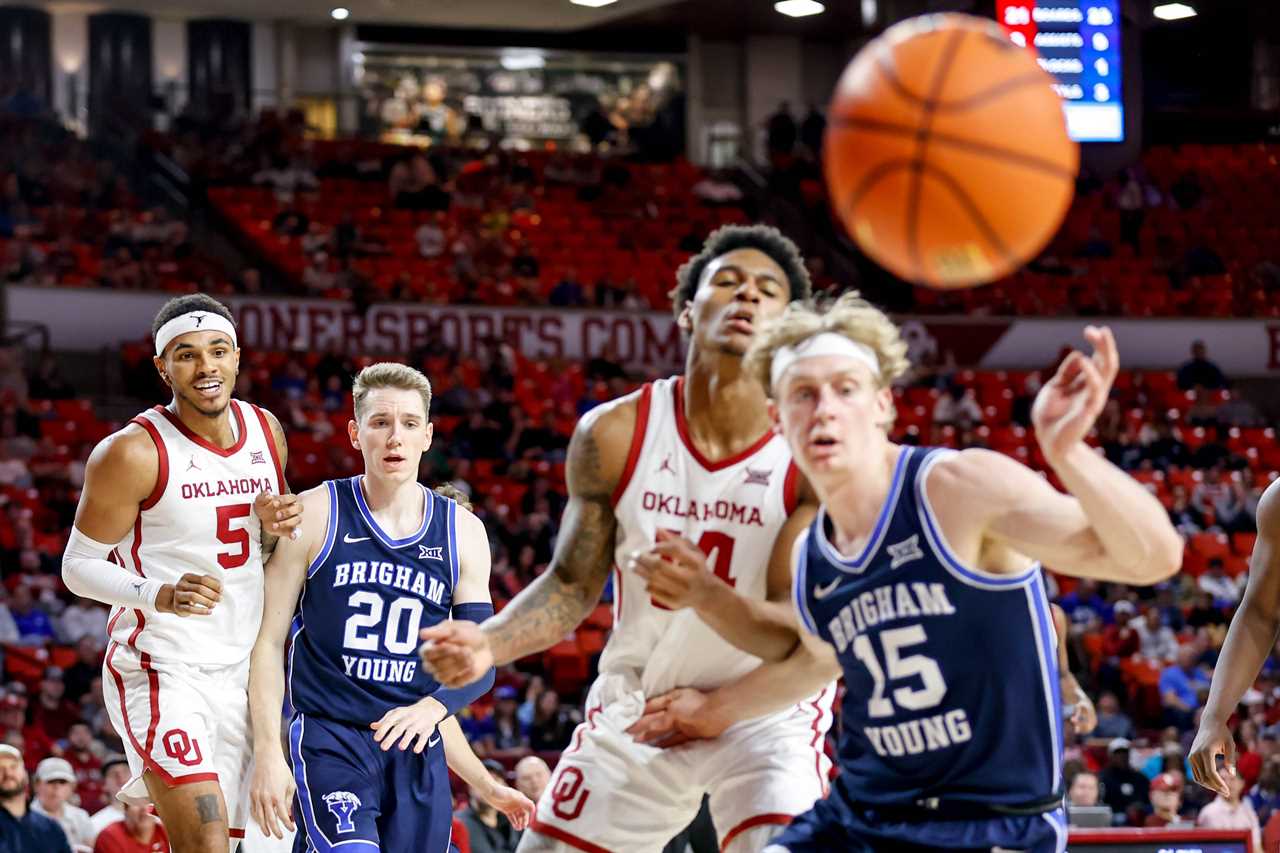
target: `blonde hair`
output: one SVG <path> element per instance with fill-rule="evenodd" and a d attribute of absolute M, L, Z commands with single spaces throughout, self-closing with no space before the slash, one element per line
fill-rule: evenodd
<path fill-rule="evenodd" d="M 771 367 L 775 355 L 783 346 L 792 346 L 820 333 L 833 332 L 869 347 L 875 352 L 880 370 L 880 388 L 888 387 L 910 369 L 906 346 L 897 327 L 885 313 L 855 292 L 848 292 L 824 307 L 802 302 L 793 302 L 780 317 L 764 326 L 756 336 L 745 357 L 744 368 L 758 379 L 772 398 L 775 389 L 771 388 Z M 891 410 L 891 422 L 897 413 Z"/>
<path fill-rule="evenodd" d="M 445 498 L 451 499 L 460 507 L 469 511 L 473 509 L 472 505 L 468 496 L 460 489 L 455 486 L 451 483 L 442 483 L 434 487 L 433 491 Z"/>
<path fill-rule="evenodd" d="M 418 392 L 422 396 L 424 407 L 424 414 L 429 416 L 432 390 L 430 382 L 423 373 L 407 365 L 389 362 L 383 362 L 370 365 L 361 370 L 355 378 L 352 391 L 355 421 L 361 421 L 363 404 L 371 391 L 383 388 L 392 388 Z"/>

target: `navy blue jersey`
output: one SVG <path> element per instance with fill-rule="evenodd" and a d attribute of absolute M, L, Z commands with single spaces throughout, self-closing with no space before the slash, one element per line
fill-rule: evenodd
<path fill-rule="evenodd" d="M 933 798 L 1011 805 L 1052 798 L 1061 777 L 1062 721 L 1053 626 L 1039 566 L 1013 576 L 996 575 L 962 564 L 945 543 L 922 488 L 928 469 L 952 450 L 903 447 L 896 466 L 889 495 L 862 553 L 850 559 L 830 543 L 827 516 L 821 511 L 808 532 L 794 575 L 796 604 L 805 626 L 835 648 L 846 684 L 838 759 L 841 774 L 835 791 L 850 802 L 870 804 L 908 803 Z"/>
<path fill-rule="evenodd" d="M 358 477 L 325 482 L 330 496 L 329 522 L 323 548 L 309 567 L 291 637 L 289 684 L 292 706 L 305 714 L 366 727 L 394 707 L 409 705 L 434 692 L 441 686 L 424 671 L 418 654 L 420 630 L 449 619 L 459 568 L 455 529 L 456 503 L 424 488 L 424 516 L 420 528 L 407 538 L 396 540 L 382 531 L 366 506 Z"/>

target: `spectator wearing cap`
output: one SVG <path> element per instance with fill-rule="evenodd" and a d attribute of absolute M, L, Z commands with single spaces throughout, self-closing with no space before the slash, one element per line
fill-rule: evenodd
<path fill-rule="evenodd" d="M 82 719 L 79 708 L 65 697 L 64 671 L 54 665 L 46 669 L 30 713 L 32 724 L 40 728 L 51 738 L 55 740 L 66 738 L 72 724 Z"/>
<path fill-rule="evenodd" d="M 465 826 L 471 853 L 514 853 L 519 840 L 520 834 L 500 812 L 481 799 L 479 790 L 472 786 L 469 790 L 469 805 L 459 813 L 461 823 Z M 506 772 L 502 764 L 492 759 L 486 759 L 483 763 L 498 784 L 506 786 Z"/>
<path fill-rule="evenodd" d="M 125 806 L 118 800 L 117 795 L 128 782 L 131 777 L 131 771 L 125 757 L 118 753 L 105 758 L 101 768 L 104 791 L 107 801 L 106 806 L 92 815 L 91 819 L 96 833 L 100 833 L 112 824 L 125 819 Z"/>
<path fill-rule="evenodd" d="M 0 743 L 0 836 L 0 851 L 7 853 L 72 853 L 66 834 L 57 822 L 28 808 L 27 791 L 28 778 L 22 753 L 10 745 Z"/>
<path fill-rule="evenodd" d="M 1258 818 L 1251 803 L 1246 799 L 1242 799 L 1245 782 L 1238 773 L 1227 772 L 1222 774 L 1231 796 L 1225 797 L 1220 794 L 1200 811 L 1196 822 L 1197 826 L 1206 829 L 1247 829 L 1253 833 L 1253 849 L 1261 849 L 1261 832 Z"/>
<path fill-rule="evenodd" d="M 108 826 L 99 834 L 92 853 L 166 853 L 170 850 L 168 838 L 163 826 L 150 811 L 150 806 L 133 804 L 123 806 L 124 815 L 123 819 Z"/>
<path fill-rule="evenodd" d="M 1149 790 L 1153 813 L 1145 818 L 1144 826 L 1158 828 L 1179 822 L 1181 819 L 1182 781 L 1172 773 L 1161 773 L 1152 780 Z"/>
<path fill-rule="evenodd" d="M 74 853 L 91 853 L 97 833 L 87 812 L 68 801 L 74 792 L 77 779 L 73 768 L 64 758 L 50 757 L 39 762 L 34 778 L 35 796 L 31 804 L 31 810 L 54 820 L 63 828 Z"/>
<path fill-rule="evenodd" d="M 483 722 L 479 728 L 480 740 L 486 754 L 527 749 L 529 744 L 527 729 L 520 722 L 517 716 L 518 704 L 518 691 L 510 685 L 504 685 L 497 688 L 494 692 L 495 701 L 493 713 L 489 719 Z"/>
<path fill-rule="evenodd" d="M 1145 775 L 1133 768 L 1130 761 L 1132 743 L 1126 738 L 1114 738 L 1108 745 L 1108 764 L 1099 777 L 1103 790 L 1103 800 L 1117 816 L 1125 815 L 1131 807 L 1136 806 L 1145 809 L 1148 802 L 1149 781 Z"/>

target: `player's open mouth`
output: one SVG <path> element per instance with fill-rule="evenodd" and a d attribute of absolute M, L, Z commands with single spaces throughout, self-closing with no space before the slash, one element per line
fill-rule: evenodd
<path fill-rule="evenodd" d="M 388 464 L 397 464 L 401 462 L 405 461 L 404 457 L 397 455 L 389 455 L 384 457 L 384 462 Z"/>
<path fill-rule="evenodd" d="M 208 381 L 195 384 L 193 388 L 201 395 L 207 398 L 213 398 L 218 396 L 221 392 L 223 385 L 222 381 Z"/>
<path fill-rule="evenodd" d="M 750 334 L 754 332 L 754 317 L 752 313 L 747 311 L 737 311 L 727 316 L 726 321 L 732 330 Z"/>

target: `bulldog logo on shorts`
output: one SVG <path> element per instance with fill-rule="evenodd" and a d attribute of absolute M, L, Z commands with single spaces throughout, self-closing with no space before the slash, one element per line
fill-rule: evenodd
<path fill-rule="evenodd" d="M 353 816 L 354 812 L 361 806 L 361 802 L 357 796 L 350 792 L 344 791 L 337 791 L 324 795 L 323 799 L 327 805 L 329 812 L 335 816 L 337 823 L 337 832 L 341 834 L 355 831 Z"/>

